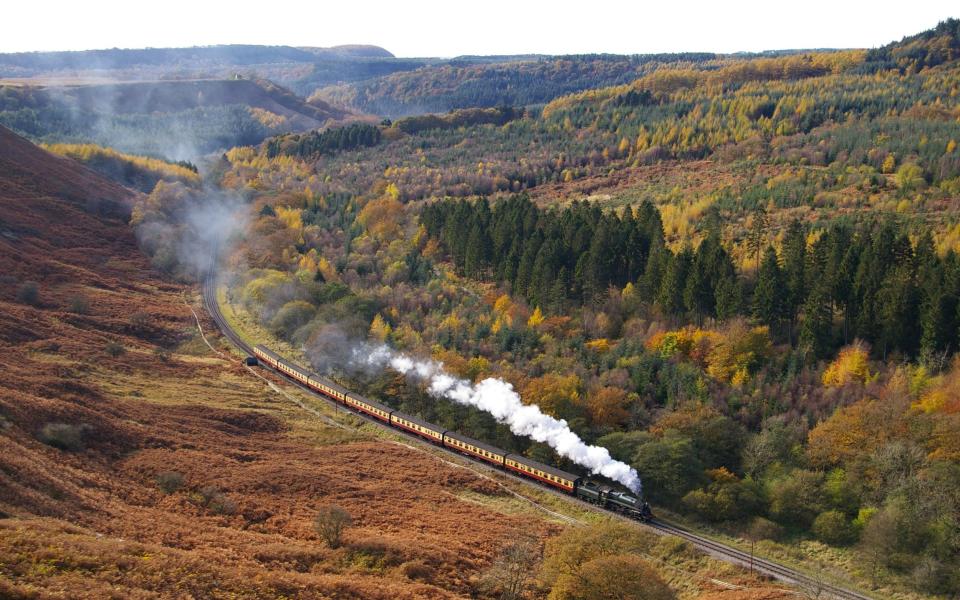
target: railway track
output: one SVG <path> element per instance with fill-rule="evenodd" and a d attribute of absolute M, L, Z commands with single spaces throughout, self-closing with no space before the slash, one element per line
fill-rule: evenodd
<path fill-rule="evenodd" d="M 813 598 L 837 598 L 845 600 L 872 600 L 871 596 L 833 584 L 770 560 L 754 556 L 750 553 L 715 541 L 659 519 L 646 523 L 640 523 L 624 515 L 604 510 L 585 501 L 545 486 L 538 486 L 538 488 L 593 510 L 646 527 L 661 535 L 672 535 L 685 540 L 712 557 L 756 571 L 782 582 L 800 587 L 806 596 Z M 202 279 L 201 286 L 204 306 L 221 333 L 236 347 L 252 357 L 254 349 L 234 331 L 222 314 L 217 298 L 217 284 L 214 275 Z M 421 442 L 419 437 L 389 426 L 354 410 L 350 413 L 378 427 L 403 434 Z M 522 477 L 498 470 L 485 463 L 468 457 L 473 463 L 527 485 L 535 484 Z M 334 405 L 338 410 L 345 407 L 335 405 L 334 401 L 291 379 L 286 379 L 290 383 L 297 386 L 312 396 Z M 440 446 L 434 446 L 440 450 L 462 457 L 460 453 L 453 452 Z"/>

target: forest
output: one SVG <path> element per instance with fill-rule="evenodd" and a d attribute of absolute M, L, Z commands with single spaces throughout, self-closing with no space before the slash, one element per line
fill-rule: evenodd
<path fill-rule="evenodd" d="M 467 108 L 490 108 L 503 105 L 527 106 L 547 103 L 557 97 L 591 88 L 628 83 L 665 64 L 696 64 L 720 59 L 718 55 L 708 53 L 625 55 L 577 55 L 553 57 L 506 57 L 501 61 L 481 61 L 474 57 L 456 58 L 445 64 L 431 65 L 347 84 L 331 85 L 317 89 L 311 97 L 374 114 L 395 118 L 423 113 L 438 113 Z"/>
<path fill-rule="evenodd" d="M 573 472 L 583 471 L 542 444 L 517 437 L 488 415 L 438 399 L 394 372 L 369 373 L 352 367 L 346 350 L 362 341 L 441 361 L 450 372 L 472 381 L 495 376 L 510 382 L 522 397 L 637 469 L 656 510 L 758 545 L 767 554 L 840 563 L 848 575 L 877 588 L 950 597 L 960 593 L 960 225 L 960 119 L 957 21 L 951 22 L 880 50 L 789 54 L 662 67 L 621 85 L 584 91 L 482 122 L 458 121 L 457 114 L 353 125 L 231 149 L 207 166 L 219 185 L 244 199 L 249 228 L 232 258 L 228 297 L 325 374 L 407 412 Z M 186 205 L 204 200 L 197 182 L 167 178 L 143 198 L 133 217 L 141 229 L 175 223 Z M 170 268 L 177 227 L 148 249 L 157 264 Z"/>
<path fill-rule="evenodd" d="M 894 353 L 944 362 L 957 349 L 960 267 L 954 251 L 938 257 L 930 230 L 920 232 L 915 243 L 908 229 L 890 220 L 853 226 L 838 224 L 817 234 L 811 244 L 811 230 L 795 220 L 788 225 L 781 241 L 782 257 L 767 241 L 763 212 L 757 213 L 750 243 L 758 262 L 753 282 L 737 271 L 720 237 L 721 222 L 714 212 L 705 217 L 706 236 L 696 249 L 686 246 L 675 253 L 665 246 L 660 214 L 649 201 L 636 212 L 628 205 L 621 215 L 576 202 L 559 212 L 539 211 L 525 196 L 506 199 L 492 207 L 486 202 L 444 201 L 425 206 L 419 218 L 429 236 L 438 241 L 459 272 L 470 278 L 489 278 L 502 284 L 514 296 L 525 299 L 529 305 L 562 313 L 570 302 L 580 305 L 601 299 L 611 287 L 622 290 L 628 283 L 666 317 L 700 326 L 706 321 L 726 321 L 739 316 L 751 317 L 769 328 L 774 340 L 789 343 L 818 358 L 834 355 L 838 347 L 858 339 L 871 343 L 880 359 Z"/>

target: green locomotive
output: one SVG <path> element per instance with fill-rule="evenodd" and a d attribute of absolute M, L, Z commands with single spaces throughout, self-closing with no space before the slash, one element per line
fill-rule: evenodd
<path fill-rule="evenodd" d="M 589 480 L 584 482 L 580 480 L 577 485 L 575 492 L 576 496 L 591 503 L 615 512 L 621 513 L 641 521 L 648 521 L 652 519 L 653 515 L 648 503 L 637 496 L 616 490 Z"/>

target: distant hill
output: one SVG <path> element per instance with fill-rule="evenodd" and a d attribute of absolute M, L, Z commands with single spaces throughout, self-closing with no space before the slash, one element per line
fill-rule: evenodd
<path fill-rule="evenodd" d="M 547 103 L 557 97 L 587 89 L 628 83 L 665 64 L 699 64 L 717 59 L 717 55 L 706 53 L 690 53 L 632 56 L 610 55 L 543 56 L 460 57 L 444 62 L 363 81 L 346 83 L 319 89 L 311 97 L 364 112 L 393 118 L 426 113 L 444 112 L 460 108 L 491 107 L 504 105 L 525 106 Z"/>
<path fill-rule="evenodd" d="M 334 108 L 321 101 L 306 102 L 288 90 L 264 80 L 258 81 L 236 79 L 230 80 L 144 82 L 50 88 L 51 93 L 64 99 L 81 110 L 122 114 L 136 114 L 162 112 L 177 112 L 199 108 L 239 104 L 269 112 L 287 119 L 289 128 L 294 130 L 315 128 L 332 119 L 341 119 L 349 114 L 345 110 Z"/>
<path fill-rule="evenodd" d="M 0 78 L 25 83 L 49 84 L 53 81 L 63 83 L 74 83 L 94 80 L 127 81 L 141 81 L 177 79 L 228 79 L 238 74 L 249 79 L 270 79 L 304 96 L 321 86 L 366 79 L 421 67 L 430 62 L 425 60 L 398 59 L 382 47 L 367 45 L 347 45 L 331 47 L 307 47 L 240 45 L 183 48 L 115 49 L 63 52 L 39 52 L 0 54 Z"/>
<path fill-rule="evenodd" d="M 334 56 L 360 58 L 396 58 L 393 54 L 380 46 L 370 45 L 352 44 L 350 45 L 342 45 L 324 48 L 303 47 L 302 49 L 320 56 Z"/>
<path fill-rule="evenodd" d="M 333 107 L 320 100 L 306 102 L 289 90 L 265 80 L 230 79 L 221 80 L 162 81 L 40 87 L 0 87 L 0 123 L 35 140 L 50 143 L 96 143 L 127 152 L 176 159 L 192 159 L 199 155 L 240 145 L 255 144 L 274 133 L 308 131 L 351 116 L 345 110 Z"/>
<path fill-rule="evenodd" d="M 904 72 L 916 72 L 925 68 L 933 67 L 960 59 L 960 19 L 951 18 L 938 24 L 935 28 L 904 38 L 898 42 L 894 42 L 870 51 L 866 58 L 867 67 L 873 70 L 885 68 L 897 68 Z"/>
<path fill-rule="evenodd" d="M 180 66 L 192 68 L 202 67 L 233 66 L 293 62 L 311 62 L 321 58 L 393 58 L 391 52 L 376 46 L 354 45 L 328 48 L 246 45 L 220 45 L 216 46 L 181 48 L 111 49 L 80 51 L 32 52 L 0 54 L 0 77 L 22 77 L 63 70 L 118 70 L 134 67 L 163 66 L 167 67 Z"/>

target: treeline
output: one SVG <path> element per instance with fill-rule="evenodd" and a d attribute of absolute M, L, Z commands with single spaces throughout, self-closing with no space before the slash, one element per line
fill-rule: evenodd
<path fill-rule="evenodd" d="M 665 245 L 659 211 L 647 201 L 620 214 L 577 201 L 563 210 L 540 210 L 522 195 L 496 203 L 444 200 L 425 207 L 420 218 L 429 235 L 441 244 L 458 270 L 470 277 L 499 281 L 533 305 L 560 314 L 567 306 L 602 299 L 611 287 L 633 286 L 642 300 L 675 320 L 688 320 L 700 325 L 707 319 L 727 320 L 737 315 L 749 316 L 768 326 L 775 335 L 820 358 L 828 355 L 839 345 L 857 338 L 870 342 L 880 356 L 895 352 L 932 358 L 953 353 L 959 324 L 960 262 L 954 253 L 939 257 L 928 231 L 912 242 L 909 229 L 890 220 L 854 226 L 839 224 L 815 233 L 795 221 L 785 231 L 779 252 L 767 243 L 766 218 L 762 212 L 755 213 L 748 243 L 758 265 L 755 278 L 739 273 L 721 239 L 715 213 L 706 220 L 707 235 L 696 249 L 686 246 L 675 252 Z"/>
<path fill-rule="evenodd" d="M 402 118 L 391 125 L 407 134 L 415 134 L 423 131 L 436 129 L 440 130 L 490 124 L 501 125 L 524 116 L 524 110 L 514 108 L 510 106 L 502 106 L 494 108 L 480 108 L 456 110 L 446 114 L 431 114 Z"/>
<path fill-rule="evenodd" d="M 265 144 L 267 155 L 270 159 L 281 155 L 290 156 L 297 156 L 302 158 L 333 154 L 340 151 L 374 146 L 380 142 L 382 135 L 379 127 L 364 123 L 353 123 L 347 126 L 300 134 L 280 136 L 269 139 Z"/>
<path fill-rule="evenodd" d="M 122 114 L 97 108 L 83 107 L 66 97 L 43 89 L 0 87 L 0 124 L 36 142 L 53 143 L 92 143 L 117 149 L 122 152 L 142 155 L 175 157 L 194 156 L 238 146 L 258 144 L 273 132 L 253 116 L 249 107 L 241 104 L 206 106 L 167 112 L 134 112 Z"/>
<path fill-rule="evenodd" d="M 886 68 L 895 68 L 903 72 L 918 72 L 923 69 L 937 66 L 960 58 L 960 20 L 952 18 L 938 24 L 935 28 L 870 51 L 866 55 L 865 71 L 870 72 Z"/>
<path fill-rule="evenodd" d="M 610 55 L 588 55 L 545 57 L 538 60 L 506 60 L 496 63 L 472 61 L 468 58 L 455 59 L 448 64 L 440 64 L 347 85 L 333 86 L 318 90 L 315 97 L 343 106 L 350 106 L 364 112 L 393 118 L 429 112 L 442 112 L 471 107 L 490 108 L 506 103 L 516 106 L 543 104 L 563 95 L 597 87 L 625 84 L 665 64 L 686 65 L 705 63 L 718 59 L 718 55 L 707 53 L 687 53 L 628 56 Z"/>
<path fill-rule="evenodd" d="M 199 183 L 200 179 L 197 167 L 188 161 L 171 162 L 155 158 L 126 154 L 93 144 L 55 144 L 44 146 L 48 151 L 74 159 L 110 178 L 124 185 L 147 193 L 151 192 L 159 180 L 176 181 L 190 185 Z"/>

